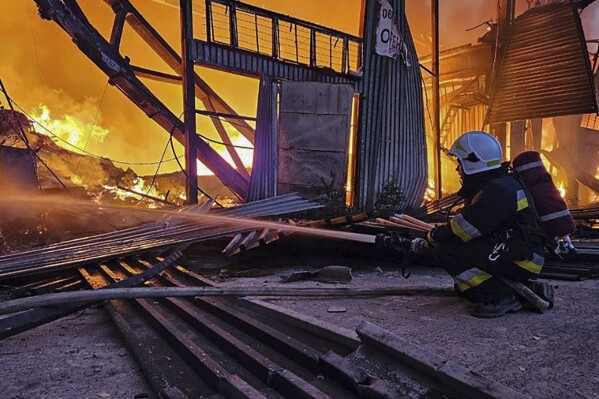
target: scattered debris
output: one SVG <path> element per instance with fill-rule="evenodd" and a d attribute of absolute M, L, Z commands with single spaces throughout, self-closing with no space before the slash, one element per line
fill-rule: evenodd
<path fill-rule="evenodd" d="M 343 313 L 347 311 L 347 308 L 342 306 L 329 306 L 327 310 L 327 312 L 332 313 Z"/>
<path fill-rule="evenodd" d="M 304 280 L 311 280 L 330 283 L 342 283 L 351 282 L 353 277 L 352 278 L 351 268 L 343 266 L 327 266 L 316 271 L 306 271 L 294 273 L 293 274 L 282 279 L 286 283 Z"/>

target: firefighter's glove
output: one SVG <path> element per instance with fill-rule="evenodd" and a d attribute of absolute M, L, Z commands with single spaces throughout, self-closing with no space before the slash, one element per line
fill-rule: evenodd
<path fill-rule="evenodd" d="M 426 238 L 428 242 L 432 245 L 435 245 L 436 243 L 435 239 L 434 238 L 434 232 L 437 227 L 434 228 L 428 231 Z"/>
<path fill-rule="evenodd" d="M 450 227 L 447 225 L 440 225 L 442 226 L 437 226 L 430 230 L 427 234 L 427 239 L 430 244 L 435 245 L 443 242 L 447 242 L 451 240 L 452 234 Z"/>
<path fill-rule="evenodd" d="M 375 241 L 376 246 L 380 248 L 390 248 L 398 252 L 402 252 L 410 250 L 411 244 L 411 240 L 408 238 L 402 237 L 395 233 L 391 233 L 390 235 L 381 234 L 377 234 Z"/>
<path fill-rule="evenodd" d="M 412 252 L 419 255 L 423 255 L 428 252 L 430 248 L 430 244 L 429 243 L 426 239 L 420 238 L 416 238 L 411 241 L 410 248 L 411 252 Z"/>

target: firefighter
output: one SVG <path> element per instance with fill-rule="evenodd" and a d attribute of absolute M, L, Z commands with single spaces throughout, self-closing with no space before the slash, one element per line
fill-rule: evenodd
<path fill-rule="evenodd" d="M 513 290 L 498 277 L 504 277 L 527 284 L 536 294 L 553 305 L 553 288 L 550 284 L 530 281 L 539 275 L 544 263 L 544 248 L 543 235 L 536 223 L 524 189 L 517 179 L 508 172 L 509 162 L 502 163 L 502 149 L 497 139 L 488 133 L 473 131 L 464 134 L 457 139 L 448 152 L 457 159 L 457 170 L 461 178 L 462 186 L 458 194 L 465 199 L 465 207 L 445 225 L 438 226 L 429 232 L 426 245 L 437 263 L 451 275 L 455 282 L 455 289 L 460 295 L 474 303 L 473 316 L 486 318 L 499 317 L 511 312 L 518 312 L 523 304 Z M 414 244 L 412 249 L 422 253 L 422 245 Z"/>

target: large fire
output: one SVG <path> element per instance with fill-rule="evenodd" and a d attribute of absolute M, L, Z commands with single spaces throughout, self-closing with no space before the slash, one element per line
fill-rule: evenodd
<path fill-rule="evenodd" d="M 76 115 L 66 114 L 58 118 L 52 117 L 52 113 L 47 105 L 41 104 L 30 112 L 35 131 L 40 134 L 52 137 L 57 144 L 65 149 L 79 153 L 90 153 L 89 148 L 93 148 L 93 144 L 102 144 L 110 131 L 89 120 L 84 121 Z M 251 168 L 253 157 L 253 152 L 250 142 L 230 127 L 229 131 L 234 145 L 239 156 L 246 168 Z M 234 163 L 226 147 L 215 143 L 214 148 L 228 163 L 235 167 Z M 214 175 L 212 171 L 198 160 L 198 176 Z M 73 175 L 71 179 L 74 184 L 81 185 L 81 178 Z M 130 188 L 137 191 L 136 188 L 142 188 L 144 184 L 140 182 Z M 152 196 L 157 193 L 147 193 Z M 183 160 L 182 154 L 178 154 Z M 95 154 L 101 156 L 104 154 Z"/>
<path fill-rule="evenodd" d="M 109 133 L 109 130 L 103 128 L 92 121 L 84 121 L 75 115 L 66 114 L 59 118 L 53 118 L 49 107 L 41 103 L 38 107 L 32 110 L 30 114 L 34 122 L 34 129 L 40 134 L 53 136 L 57 138 L 56 143 L 63 148 L 80 153 L 84 153 L 86 148 L 91 144 L 97 143 L 101 144 Z"/>
<path fill-rule="evenodd" d="M 237 147 L 235 149 L 246 169 L 251 168 L 253 160 L 253 155 L 252 144 L 240 134 L 238 133 L 236 129 L 229 125 L 225 124 L 231 138 L 232 144 Z M 233 160 L 225 146 L 216 144 L 214 147 L 219 154 L 231 165 L 235 167 Z M 213 172 L 208 169 L 205 165 L 198 161 L 198 175 L 200 176 L 213 175 Z"/>
<path fill-rule="evenodd" d="M 161 144 L 162 149 L 167 145 L 160 168 L 154 161 L 151 172 L 142 177 L 126 164 L 110 162 L 110 146 L 106 144 L 114 135 L 109 129 L 102 125 L 98 110 L 91 111 L 91 107 L 69 107 L 74 114 L 53 112 L 49 106 L 41 104 L 27 114 L 31 120 L 32 131 L 38 134 L 38 139 L 34 139 L 34 147 L 45 146 L 46 150 L 41 153 L 42 158 L 59 174 L 62 180 L 82 189 L 94 201 L 100 204 L 108 202 L 116 202 L 153 208 L 164 206 L 166 202 L 178 205 L 185 204 L 185 190 L 184 177 L 174 159 L 171 146 L 166 136 Z M 253 151 L 251 143 L 229 126 L 230 138 L 246 169 L 251 169 Z M 215 143 L 211 143 L 217 152 L 235 168 L 226 146 Z M 184 166 L 183 146 L 173 140 L 173 146 L 182 166 Z M 209 169 L 198 161 L 198 176 L 214 176 Z M 201 187 L 212 183 L 200 182 Z M 48 148 L 48 143 L 54 143 L 53 148 Z M 218 188 L 213 185 L 212 189 L 218 192 Z M 48 137 L 41 140 L 42 135 Z M 155 173 L 159 175 L 156 180 Z"/>

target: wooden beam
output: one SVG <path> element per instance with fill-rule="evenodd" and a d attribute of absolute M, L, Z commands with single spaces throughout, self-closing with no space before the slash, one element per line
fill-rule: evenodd
<path fill-rule="evenodd" d="M 180 76 L 168 74 L 132 65 L 131 67 L 137 77 L 158 81 L 165 83 L 169 83 L 174 84 L 181 85 L 182 79 Z"/>

